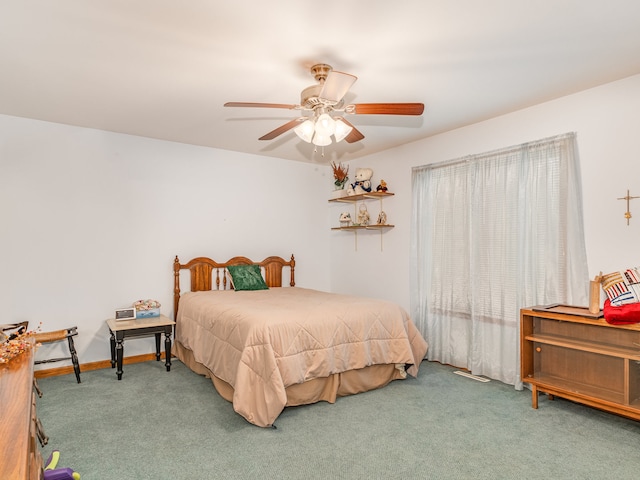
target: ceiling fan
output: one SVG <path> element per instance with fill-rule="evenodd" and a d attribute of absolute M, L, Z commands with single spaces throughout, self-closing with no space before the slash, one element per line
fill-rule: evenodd
<path fill-rule="evenodd" d="M 421 103 L 362 103 L 345 105 L 344 97 L 357 78 L 353 75 L 333 70 L 331 66 L 326 64 L 316 64 L 309 69 L 318 83 L 302 90 L 300 104 L 287 104 L 240 102 L 228 102 L 223 105 L 229 107 L 277 108 L 304 111 L 305 115 L 290 121 L 259 138 L 259 140 L 271 140 L 292 129 L 303 140 L 318 146 L 325 146 L 332 143 L 331 136 L 335 139 L 336 143 L 344 139 L 347 143 L 353 143 L 363 139 L 364 135 L 341 115 L 360 115 L 364 114 L 377 115 L 422 115 L 425 105 Z M 337 116 L 330 115 L 337 112 Z"/>

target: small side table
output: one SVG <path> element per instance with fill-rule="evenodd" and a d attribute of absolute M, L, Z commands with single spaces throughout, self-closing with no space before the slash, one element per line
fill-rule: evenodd
<path fill-rule="evenodd" d="M 117 321 L 113 319 L 106 320 L 110 332 L 111 364 L 112 368 L 117 368 L 116 373 L 119 381 L 121 380 L 123 372 L 123 347 L 124 339 L 128 337 L 137 337 L 148 336 L 154 333 L 156 342 L 156 360 L 160 361 L 161 356 L 160 352 L 161 336 L 164 332 L 165 338 L 165 363 L 167 372 L 170 372 L 171 362 L 171 337 L 175 323 L 174 321 L 163 315 L 156 317 L 138 318 L 131 320 L 127 320 Z"/>

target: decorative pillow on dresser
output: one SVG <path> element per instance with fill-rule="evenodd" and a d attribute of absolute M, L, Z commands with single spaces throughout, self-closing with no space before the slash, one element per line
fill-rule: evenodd
<path fill-rule="evenodd" d="M 610 301 L 611 305 L 616 306 L 640 302 L 640 268 L 636 267 L 621 271 L 613 272 L 602 277 L 602 287 L 607 296 Z"/>

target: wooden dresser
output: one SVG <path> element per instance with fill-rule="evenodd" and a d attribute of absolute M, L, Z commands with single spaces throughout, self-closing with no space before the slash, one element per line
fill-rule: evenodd
<path fill-rule="evenodd" d="M 43 461 L 38 446 L 36 425 L 35 396 L 33 391 L 34 359 L 34 350 L 30 349 L 12 360 L 7 364 L 0 364 L 0 402 L 2 419 L 0 423 L 0 479 L 21 480 L 25 479 L 34 480 L 43 478 Z"/>
<path fill-rule="evenodd" d="M 548 310 L 538 307 L 521 310 L 521 367 L 522 381 L 532 385 L 532 407 L 538 408 L 538 391 L 546 393 L 551 397 L 558 396 L 640 421 L 640 324 L 612 326 L 603 319 L 591 316 L 586 308 L 562 306 L 551 306 Z"/>

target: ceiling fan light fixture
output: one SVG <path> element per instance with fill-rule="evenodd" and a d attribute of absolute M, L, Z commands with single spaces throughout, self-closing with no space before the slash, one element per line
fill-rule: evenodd
<path fill-rule="evenodd" d="M 342 72 L 334 71 L 330 65 L 324 64 L 316 64 L 311 67 L 311 72 L 318 83 L 302 90 L 300 98 L 300 104 L 285 104 L 250 102 L 227 102 L 223 106 L 231 107 L 275 108 L 293 110 L 301 110 L 305 112 L 302 116 L 291 120 L 259 138 L 258 140 L 272 140 L 292 129 L 301 140 L 319 146 L 326 146 L 332 144 L 332 138 L 337 143 L 345 139 L 347 143 L 359 142 L 366 137 L 354 126 L 341 116 L 331 117 L 331 113 L 337 114 L 341 112 L 345 114 L 370 115 L 401 115 L 418 116 L 424 113 L 424 103 L 371 103 L 345 104 L 345 96 L 353 83 L 357 80 L 356 76 Z"/>
<path fill-rule="evenodd" d="M 332 142 L 331 137 L 328 135 L 323 135 L 320 133 L 316 131 L 316 132 L 313 138 L 313 142 L 312 143 L 317 146 L 327 146 L 331 144 Z"/>
<path fill-rule="evenodd" d="M 310 120 L 306 120 L 294 129 L 294 131 L 299 138 L 308 143 L 311 143 L 314 133 L 314 123 Z"/>
<path fill-rule="evenodd" d="M 340 119 L 335 120 L 335 130 L 334 135 L 336 143 L 337 143 L 345 139 L 348 134 L 353 130 L 352 126 L 348 125 Z"/>
<path fill-rule="evenodd" d="M 336 122 L 331 116 L 326 113 L 322 113 L 317 119 L 315 128 L 316 134 L 323 136 L 329 137 L 335 133 L 336 126 Z"/>

